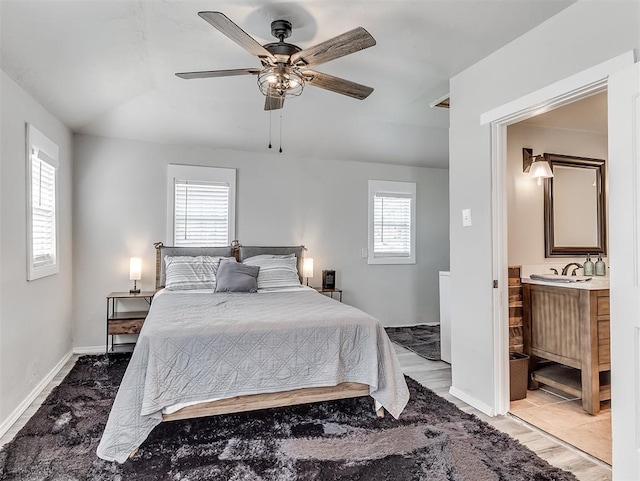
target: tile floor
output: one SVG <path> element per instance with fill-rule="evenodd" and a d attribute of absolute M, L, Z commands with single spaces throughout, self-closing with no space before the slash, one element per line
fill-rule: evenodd
<path fill-rule="evenodd" d="M 394 344 L 402 369 L 406 374 L 456 405 L 459 409 L 475 415 L 481 419 L 518 440 L 552 465 L 571 472 L 581 481 L 611 481 L 611 468 L 606 464 L 539 430 L 511 416 L 503 416 L 489 417 L 449 394 L 451 383 L 451 370 L 449 364 L 439 361 L 429 361 L 408 350 Z M 6 434 L 0 438 L 0 447 L 10 441 L 36 411 L 54 387 L 58 385 L 74 365 L 78 357 L 74 355 Z"/>
<path fill-rule="evenodd" d="M 583 410 L 579 399 L 569 397 L 565 394 L 546 387 L 535 391 L 528 391 L 525 399 L 511 402 L 510 413 L 528 423 L 611 465 L 612 451 L 611 418 L 610 402 L 601 402 L 601 412 L 597 415 L 590 415 Z"/>

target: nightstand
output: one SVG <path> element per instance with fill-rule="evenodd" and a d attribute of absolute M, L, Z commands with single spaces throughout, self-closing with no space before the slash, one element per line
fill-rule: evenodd
<path fill-rule="evenodd" d="M 342 292 L 344 292 L 340 289 L 327 289 L 319 287 L 315 287 L 314 289 L 320 293 L 330 296 L 333 300 L 334 297 L 334 293 L 337 293 L 339 296 L 338 300 L 342 303 Z"/>
<path fill-rule="evenodd" d="M 143 291 L 139 293 L 119 292 L 112 292 L 107 297 L 107 312 L 106 343 L 105 352 L 109 354 L 109 336 L 111 336 L 112 345 L 111 350 L 113 352 L 116 346 L 121 346 L 127 344 L 114 344 L 113 339 L 113 335 L 135 334 L 139 334 L 146 318 L 154 293 L 151 291 Z M 130 300 L 133 299 L 143 299 L 147 304 L 146 309 L 137 311 L 118 311 L 118 302 L 124 300 Z"/>

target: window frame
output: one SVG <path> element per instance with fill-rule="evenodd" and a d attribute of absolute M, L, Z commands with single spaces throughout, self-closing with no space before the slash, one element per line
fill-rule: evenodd
<path fill-rule="evenodd" d="M 368 249 L 367 264 L 384 264 L 388 265 L 397 264 L 416 264 L 416 258 L 415 252 L 416 234 L 416 182 L 369 180 L 368 193 Z M 395 255 L 391 256 L 376 256 L 374 249 L 374 205 L 376 194 L 384 194 L 399 195 L 410 198 L 411 202 L 410 207 L 410 255 L 405 257 Z"/>
<path fill-rule="evenodd" d="M 202 166 L 197 166 L 174 164 L 168 164 L 167 169 L 167 242 L 171 242 L 171 245 L 175 245 L 175 184 L 176 180 L 198 182 L 227 183 L 229 186 L 229 211 L 228 240 L 227 247 L 235 238 L 236 187 L 236 169 Z"/>
<path fill-rule="evenodd" d="M 59 152 L 59 146 L 30 123 L 26 123 L 26 145 L 25 149 L 26 173 L 27 239 L 27 280 L 32 281 L 59 273 Z M 53 262 L 42 266 L 36 266 L 33 260 L 34 217 L 33 212 L 33 156 L 37 156 L 40 161 L 48 164 L 54 169 L 53 222 L 53 247 L 52 252 Z"/>

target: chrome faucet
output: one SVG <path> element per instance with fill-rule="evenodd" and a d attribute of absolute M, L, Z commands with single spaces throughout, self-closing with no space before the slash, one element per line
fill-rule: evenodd
<path fill-rule="evenodd" d="M 562 270 L 562 275 L 567 275 L 568 271 L 571 266 L 577 266 L 573 270 L 571 274 L 572 276 L 576 276 L 576 272 L 578 268 L 583 268 L 583 265 L 580 264 L 575 262 L 574 262 L 567 264 Z"/>

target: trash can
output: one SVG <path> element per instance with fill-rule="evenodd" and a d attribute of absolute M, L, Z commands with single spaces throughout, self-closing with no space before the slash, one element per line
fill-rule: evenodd
<path fill-rule="evenodd" d="M 529 356 L 516 352 L 510 352 L 509 362 L 510 380 L 510 401 L 520 400 L 526 398 L 528 382 L 528 368 Z"/>

